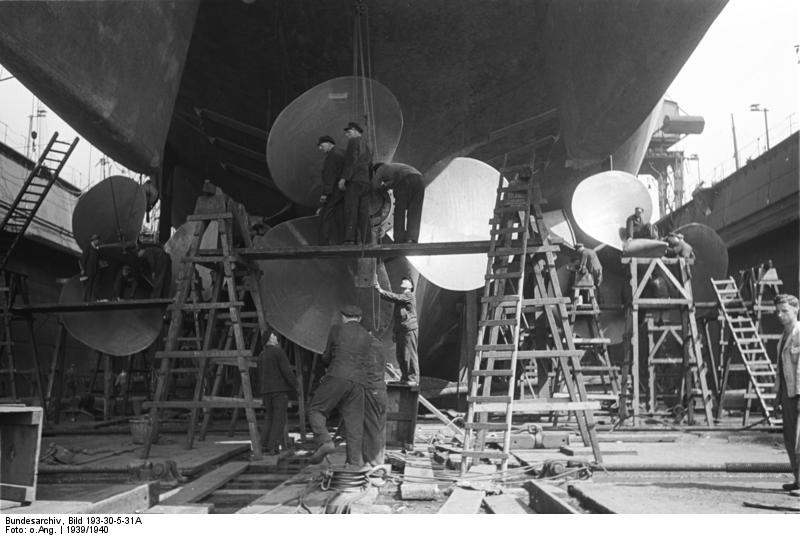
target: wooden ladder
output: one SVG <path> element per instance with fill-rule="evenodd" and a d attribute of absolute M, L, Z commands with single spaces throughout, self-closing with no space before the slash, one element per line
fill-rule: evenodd
<path fill-rule="evenodd" d="M 776 369 L 768 355 L 762 339 L 754 322 L 749 313 L 734 279 L 730 278 L 723 280 L 711 280 L 726 326 L 749 377 L 749 381 L 761 406 L 764 418 L 771 426 L 781 425 L 781 420 L 775 417 L 777 398 L 778 381 Z M 724 362 L 717 411 L 717 419 L 721 418 L 724 398 L 732 365 L 733 352 L 730 344 L 724 358 Z"/>
<path fill-rule="evenodd" d="M 0 272 L 0 373 L 7 381 L 7 387 L 0 391 L 0 402 L 18 403 L 22 396 L 19 384 L 19 378 L 26 378 L 32 387 L 31 395 L 39 398 L 39 402 L 44 408 L 45 402 L 43 379 L 40 366 L 35 332 L 32 314 L 18 315 L 12 310 L 17 299 L 21 300 L 24 305 L 30 305 L 26 274 L 6 270 Z M 14 342 L 13 331 L 13 324 L 18 321 L 24 321 L 27 328 L 31 351 L 31 364 L 32 368 L 20 369 L 15 346 L 18 342 Z"/>
<path fill-rule="evenodd" d="M 237 281 L 246 286 L 254 305 L 261 333 L 268 330 L 262 307 L 259 282 L 260 272 L 257 267 L 240 257 L 234 250 L 234 236 L 241 236 L 245 247 L 250 247 L 249 227 L 244 213 L 218 190 L 214 195 L 205 195 L 198 199 L 194 214 L 187 219 L 197 223 L 186 257 L 182 260 L 177 292 L 171 314 L 164 350 L 156 353 L 155 358 L 161 360 L 153 402 L 144 404 L 149 409 L 152 426 L 144 447 L 143 458 L 147 458 L 152 444 L 158 433 L 159 410 L 164 409 L 190 409 L 187 438 L 187 449 L 193 446 L 199 409 L 203 409 L 206 416 L 214 408 L 244 408 L 248 426 L 253 459 L 262 459 L 261 445 L 255 410 L 262 406 L 262 401 L 254 399 L 250 378 L 250 368 L 257 367 L 253 345 L 246 342 L 242 321 L 245 300 Z M 208 366 L 234 366 L 241 380 L 240 396 L 220 396 L 205 394 Z M 202 265 L 214 271 L 211 302 L 189 300 L 195 265 Z M 171 375 L 179 372 L 196 372 L 196 379 L 192 400 L 166 400 Z M 199 311 L 205 312 L 205 322 L 194 322 L 195 327 L 203 323 L 203 333 L 195 333 L 190 337 L 181 337 L 184 317 Z M 201 239 L 211 224 L 217 224 L 219 248 L 200 250 Z M 201 349 L 181 350 L 181 340 L 192 343 L 199 337 L 202 341 Z M 232 347 L 224 347 L 227 337 L 219 335 L 225 331 L 226 322 L 232 334 Z M 192 360 L 194 366 L 186 368 L 172 367 L 176 360 Z"/>
<path fill-rule="evenodd" d="M 702 401 L 706 423 L 711 426 L 714 422 L 712 413 L 713 402 L 706 378 L 707 367 L 703 358 L 702 345 L 696 319 L 690 272 L 690 261 L 683 258 L 649 258 L 623 257 L 622 262 L 629 265 L 629 279 L 631 302 L 627 308 L 628 312 L 627 327 L 631 330 L 629 341 L 625 346 L 626 355 L 631 355 L 632 359 L 625 358 L 625 362 L 631 365 L 633 425 L 635 425 L 640 413 L 639 402 L 640 397 L 639 384 L 639 311 L 679 309 L 681 315 L 680 330 L 682 377 L 679 396 L 683 410 L 678 417 L 679 422 L 686 414 L 690 423 L 694 423 L 694 401 L 698 396 Z M 642 297 L 645 290 L 656 277 L 660 277 L 678 297 L 650 298 Z M 649 360 L 665 339 L 669 330 L 663 330 L 658 343 L 649 345 Z M 667 267 L 677 266 L 678 277 Z M 623 374 L 622 382 L 627 385 L 627 369 Z M 672 333 L 677 333 L 678 325 L 670 326 Z M 646 266 L 644 273 L 640 275 L 640 266 Z M 659 330 L 648 330 L 648 340 L 653 332 Z M 654 401 L 653 386 L 649 398 Z M 651 406 L 650 411 L 656 409 Z"/>
<path fill-rule="evenodd" d="M 541 210 L 541 194 L 534 178 L 524 181 L 513 180 L 507 186 L 501 173 L 498 186 L 494 216 L 491 220 L 490 243 L 474 360 L 469 379 L 468 403 L 461 471 L 466 473 L 471 465 L 481 459 L 500 460 L 501 470 L 506 470 L 510 453 L 511 431 L 514 414 L 550 413 L 554 411 L 575 411 L 584 444 L 592 446 L 597 462 L 601 461 L 591 410 L 600 406 L 597 402 L 590 402 L 586 395 L 579 360 L 583 352 L 575 348 L 566 308 L 569 299 L 561 296 L 555 269 L 555 253 L 560 248 L 551 244 Z M 515 399 L 515 386 L 519 360 L 556 359 L 564 373 L 570 399 Z M 538 313 L 547 315 L 549 329 L 553 336 L 555 349 L 520 350 L 520 333 L 523 322 L 530 325 L 526 315 Z M 524 296 L 524 281 L 528 262 L 533 255 L 543 255 L 551 283 L 548 293 L 541 271 L 535 272 L 541 296 L 530 299 Z M 502 451 L 486 448 L 488 432 L 503 433 Z M 532 231 L 536 233 L 536 240 L 532 241 Z"/>
<path fill-rule="evenodd" d="M 585 320 L 588 331 L 588 337 L 583 338 L 575 336 L 574 341 L 577 348 L 585 351 L 581 364 L 589 399 L 616 402 L 620 401 L 619 368 L 611 363 L 608 352 L 609 338 L 603 337 L 600 322 L 600 309 L 597 300 L 595 284 L 580 279 L 573 286 L 573 295 L 569 318 L 574 334 L 576 324 L 579 320 Z M 594 364 L 588 364 L 589 360 L 594 360 Z"/>
<path fill-rule="evenodd" d="M 27 229 L 52 186 L 55 182 L 78 141 L 77 137 L 70 143 L 58 141 L 58 132 L 55 132 L 42 152 L 38 160 L 29 173 L 24 183 L 0 224 L 0 272 L 5 268 L 17 244 Z"/>

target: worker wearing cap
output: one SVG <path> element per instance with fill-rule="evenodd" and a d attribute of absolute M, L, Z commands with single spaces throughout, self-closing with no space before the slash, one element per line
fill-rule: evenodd
<path fill-rule="evenodd" d="M 645 238 L 656 239 L 657 234 L 653 226 L 649 223 L 644 222 L 643 217 L 644 209 L 641 207 L 635 207 L 634 213 L 626 219 L 626 239 L 637 238 Z"/>
<path fill-rule="evenodd" d="M 601 285 L 603 276 L 603 267 L 596 252 L 592 248 L 587 248 L 581 243 L 576 243 L 575 246 L 576 250 L 580 255 L 580 261 L 578 267 L 578 273 L 582 275 L 589 273 L 592 275 L 594 285 L 598 288 Z"/>
<path fill-rule="evenodd" d="M 290 391 L 299 392 L 298 380 L 293 372 L 285 353 L 278 343 L 277 337 L 273 331 L 270 335 L 260 355 L 258 364 L 259 380 L 258 385 L 260 394 L 263 400 L 264 414 L 264 424 L 261 435 L 262 446 L 268 454 L 278 454 L 280 446 L 284 445 L 289 395 Z"/>
<path fill-rule="evenodd" d="M 684 239 L 684 234 L 672 232 L 668 235 L 666 239 L 668 246 L 666 250 L 666 256 L 673 258 L 683 258 L 689 260 L 695 260 L 695 255 L 692 246 L 687 243 Z M 687 275 L 691 277 L 692 272 L 691 265 L 687 263 L 686 268 Z"/>
<path fill-rule="evenodd" d="M 341 177 L 338 183 L 338 187 L 344 194 L 345 244 L 364 243 L 370 243 L 372 239 L 370 225 L 370 178 L 372 153 L 370 148 L 363 136 L 363 129 L 357 122 L 349 122 L 344 129 L 348 142 L 345 152 L 343 167 Z"/>
<path fill-rule="evenodd" d="M 309 423 L 319 446 L 310 459 L 310 463 L 318 463 L 336 449 L 327 428 L 327 419 L 332 411 L 338 408 L 344 422 L 347 459 L 347 463 L 360 469 L 364 464 L 362 450 L 364 415 L 364 390 L 368 385 L 368 372 L 371 367 L 369 363 L 372 338 L 360 323 L 362 312 L 357 306 L 349 305 L 341 309 L 342 323 L 332 326 L 329 332 L 326 348 L 322 356 L 322 362 L 328 367 L 315 392 L 308 410 Z"/>
<path fill-rule="evenodd" d="M 369 355 L 371 366 L 368 370 L 369 386 L 365 389 L 364 412 L 363 443 L 362 451 L 365 463 L 375 466 L 382 465 L 384 461 L 385 451 L 385 431 L 387 407 L 387 390 L 384 375 L 386 360 L 381 341 L 373 336 L 371 342 Z"/>
<path fill-rule="evenodd" d="M 774 300 L 776 315 L 783 328 L 783 333 L 778 345 L 777 372 L 778 391 L 776 399 L 782 408 L 784 442 L 789 458 L 794 481 L 783 485 L 783 490 L 790 491 L 792 495 L 800 495 L 800 323 L 798 323 L 798 311 L 800 304 L 797 297 L 787 294 L 779 294 Z"/>
<path fill-rule="evenodd" d="M 424 197 L 424 186 L 421 173 L 412 166 L 401 163 L 377 163 L 373 168 L 375 182 L 383 188 L 394 192 L 394 211 L 393 234 L 395 243 L 416 243 L 419 237 L 421 216 Z"/>
<path fill-rule="evenodd" d="M 340 190 L 337 183 L 342 175 L 345 156 L 344 151 L 336 146 L 336 141 L 330 136 L 326 135 L 319 138 L 318 147 L 325 155 L 321 176 L 322 180 L 322 194 L 320 198 L 320 210 L 319 245 L 341 244 L 344 225 L 343 208 L 344 191 Z"/>
<path fill-rule="evenodd" d="M 384 290 L 380 287 L 380 283 L 376 280 L 373 285 L 380 295 L 382 299 L 394 303 L 394 340 L 396 344 L 396 356 L 402 375 L 400 381 L 412 385 L 418 385 L 419 379 L 419 369 L 417 349 L 418 339 L 418 325 L 415 296 L 413 290 L 413 283 L 410 277 L 403 277 L 401 283 L 402 293 L 395 293 Z"/>

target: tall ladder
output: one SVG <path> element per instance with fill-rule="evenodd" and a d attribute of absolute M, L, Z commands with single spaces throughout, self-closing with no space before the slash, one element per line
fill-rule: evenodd
<path fill-rule="evenodd" d="M 631 365 L 633 423 L 635 426 L 640 413 L 639 367 L 640 363 L 639 348 L 639 311 L 679 309 L 681 318 L 680 329 L 680 338 L 682 345 L 682 378 L 679 395 L 681 402 L 690 423 L 694 421 L 694 401 L 698 396 L 702 401 L 706 423 L 711 426 L 713 422 L 712 408 L 713 404 L 712 395 L 708 388 L 706 376 L 707 368 L 703 359 L 702 346 L 696 319 L 689 264 L 689 260 L 682 258 L 654 258 L 622 257 L 622 262 L 629 265 L 630 302 L 627 306 L 628 316 L 626 324 L 630 331 L 629 343 L 625 345 L 626 357 L 625 362 Z M 664 277 L 664 282 L 678 297 L 647 298 L 642 295 L 656 277 Z M 676 265 L 678 277 L 667 267 Z M 627 385 L 627 364 L 626 371 L 623 375 L 623 383 Z M 666 337 L 668 331 L 663 331 L 662 340 Z M 642 266 L 647 266 L 643 273 L 639 272 Z M 682 420 L 683 416 L 682 410 L 678 420 Z"/>
<path fill-rule="evenodd" d="M 0 272 L 4 270 L 17 244 L 29 226 L 47 194 L 58 177 L 78 141 L 77 137 L 70 143 L 58 141 L 58 132 L 55 132 L 45 147 L 36 163 L 29 173 L 24 183 L 0 224 Z"/>
<path fill-rule="evenodd" d="M 581 363 L 589 400 L 619 401 L 620 387 L 618 368 L 610 362 L 607 346 L 611 343 L 609 338 L 603 337 L 600 322 L 600 309 L 597 299 L 595 286 L 590 273 L 582 278 L 577 280 L 573 286 L 573 294 L 569 318 L 574 334 L 576 330 L 576 323 L 580 320 L 585 320 L 588 331 L 588 337 L 574 337 L 576 348 L 586 351 Z M 587 364 L 588 360 L 593 360 L 594 364 Z"/>
<path fill-rule="evenodd" d="M 153 402 L 144 404 L 149 409 L 152 426 L 143 451 L 143 458 L 147 458 L 158 431 L 159 413 L 160 409 L 189 409 L 190 415 L 186 448 L 192 448 L 199 410 L 210 411 L 215 408 L 244 408 L 251 442 L 253 459 L 261 459 L 262 453 L 255 409 L 262 406 L 262 401 L 254 399 L 249 370 L 256 366 L 255 358 L 245 339 L 242 323 L 242 310 L 245 304 L 237 294 L 236 277 L 246 278 L 263 334 L 267 329 L 260 296 L 259 269 L 241 258 L 234 250 L 234 233 L 240 235 L 246 247 L 250 245 L 249 229 L 245 214 L 222 193 L 211 194 L 204 186 L 205 195 L 199 198 L 193 215 L 187 219 L 197 223 L 186 257 L 182 261 L 175 302 L 172 309 L 164 350 L 156 353 L 156 359 L 161 359 Z M 220 364 L 235 367 L 241 379 L 241 397 L 209 396 L 205 394 L 208 367 Z M 201 349 L 185 350 L 180 348 L 184 315 L 200 310 L 206 312 Z M 197 263 L 213 269 L 215 274 L 211 302 L 193 302 L 188 299 L 194 278 L 194 267 Z M 192 400 L 166 400 L 171 375 L 189 371 L 196 372 L 196 381 Z M 233 336 L 233 349 L 213 349 L 219 342 L 218 320 L 223 316 L 229 321 Z M 201 239 L 212 221 L 216 223 L 219 235 L 219 248 L 206 250 L 200 249 Z M 196 365 L 190 369 L 172 366 L 176 360 L 192 360 Z"/>
<path fill-rule="evenodd" d="M 730 278 L 723 280 L 711 280 L 718 302 L 734 344 L 748 374 L 750 383 L 761 406 L 764 418 L 771 426 L 781 425 L 781 420 L 775 417 L 777 398 L 778 380 L 775 367 L 769 357 L 763 342 L 744 302 L 734 279 Z M 717 419 L 721 418 L 723 397 L 727 389 L 727 385 L 732 363 L 732 349 L 729 344 L 724 361 L 717 413 Z"/>
<path fill-rule="evenodd" d="M 513 181 L 506 187 L 501 173 L 497 192 L 494 216 L 490 221 L 491 234 L 475 357 L 469 380 L 468 404 L 461 472 L 466 473 L 470 465 L 481 459 L 501 460 L 501 470 L 506 470 L 510 453 L 511 431 L 514 413 L 521 414 L 550 413 L 554 411 L 575 411 L 584 444 L 592 446 L 596 461 L 601 461 L 591 410 L 599 407 L 599 403 L 587 401 L 579 360 L 583 352 L 575 348 L 566 308 L 569 299 L 561 296 L 555 265 L 555 253 L 560 247 L 551 244 L 541 210 L 541 195 L 534 177 L 526 181 Z M 519 360 L 557 359 L 564 374 L 570 399 L 515 399 L 515 382 Z M 537 313 L 547 315 L 549 329 L 553 336 L 555 349 L 519 350 L 521 324 L 533 325 L 525 315 Z M 526 299 L 523 294 L 528 256 L 543 253 L 551 283 L 551 290 L 545 289 L 541 270 L 537 275 L 537 286 L 542 292 L 538 298 Z M 486 449 L 486 435 L 491 431 L 503 433 L 503 450 Z M 530 243 L 532 231 L 537 232 L 537 240 Z"/>

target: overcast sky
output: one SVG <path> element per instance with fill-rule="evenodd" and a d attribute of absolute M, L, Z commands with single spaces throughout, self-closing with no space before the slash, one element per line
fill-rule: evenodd
<path fill-rule="evenodd" d="M 730 0 L 668 90 L 667 96 L 676 101 L 687 114 L 704 116 L 706 123 L 704 134 L 689 136 L 674 148 L 683 148 L 687 155 L 698 154 L 701 178 L 707 183 L 722 179 L 733 171 L 733 150 L 731 119 L 733 113 L 742 161 L 764 149 L 764 114 L 750 111 L 750 104 L 758 104 L 768 109 L 771 145 L 788 136 L 790 116 L 794 131 L 800 124 L 798 109 L 800 55 L 795 48 L 800 42 L 800 0 Z M 13 79 L 0 82 L 0 140 L 25 154 L 29 117 L 32 113 L 32 95 Z M 102 156 L 82 139 L 63 176 L 84 188 L 90 179 L 93 184 L 104 177 L 97 160 Z M 45 140 L 57 129 L 62 135 L 75 135 L 73 131 L 48 110 L 44 119 L 34 119 L 34 130 L 38 120 L 41 137 Z M 687 164 L 687 192 L 691 192 L 697 181 L 697 162 Z M 9 76 L 9 72 L 0 67 L 0 80 Z"/>

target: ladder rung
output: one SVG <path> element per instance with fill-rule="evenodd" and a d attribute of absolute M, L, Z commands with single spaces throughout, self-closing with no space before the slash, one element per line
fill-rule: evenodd
<path fill-rule="evenodd" d="M 590 365 L 586 366 L 581 364 L 581 372 L 616 372 L 620 369 L 612 365 Z"/>
<path fill-rule="evenodd" d="M 520 298 L 518 295 L 502 295 L 498 296 L 485 296 L 481 298 L 481 303 L 497 304 L 508 303 L 512 305 L 516 304 Z"/>
<path fill-rule="evenodd" d="M 740 339 L 736 341 L 740 344 L 749 344 L 760 343 L 761 339 L 756 337 L 757 338 Z"/>
<path fill-rule="evenodd" d="M 581 344 L 604 344 L 608 345 L 611 341 L 607 338 L 574 338 L 574 342 L 576 345 Z"/>
<path fill-rule="evenodd" d="M 776 376 L 776 373 L 773 371 L 765 371 L 755 370 L 750 372 L 751 377 L 752 376 Z"/>
<path fill-rule="evenodd" d="M 214 364 L 230 366 L 239 366 L 238 358 L 212 358 L 211 361 Z M 245 365 L 249 368 L 255 368 L 258 366 L 256 361 L 252 360 L 245 361 Z"/>
<path fill-rule="evenodd" d="M 503 369 L 499 370 L 472 370 L 470 374 L 474 377 L 509 377 L 513 375 L 512 371 L 507 369 Z"/>
<path fill-rule="evenodd" d="M 215 359 L 222 358 L 236 358 L 240 356 L 246 358 L 253 357 L 252 350 L 171 350 L 169 351 L 160 351 L 155 354 L 155 358 L 169 358 L 173 359 L 182 358 L 211 358 Z"/>
<path fill-rule="evenodd" d="M 500 396 L 499 394 L 495 396 L 468 396 L 466 400 L 470 403 L 498 403 L 509 404 L 513 401 L 512 397 L 506 395 Z"/>
<path fill-rule="evenodd" d="M 468 430 L 506 430 L 506 423 L 487 423 L 473 422 L 471 423 L 465 423 L 464 428 Z"/>
<path fill-rule="evenodd" d="M 571 299 L 567 297 L 548 297 L 544 298 L 531 298 L 523 300 L 523 307 L 534 307 L 547 305 L 568 304 L 571 302 Z"/>
<path fill-rule="evenodd" d="M 517 321 L 516 318 L 506 318 L 508 319 L 503 319 L 483 320 L 479 321 L 478 326 L 505 326 L 512 327 L 517 325 Z"/>
<path fill-rule="evenodd" d="M 525 360 L 549 358 L 564 357 L 581 357 L 585 354 L 585 350 L 519 350 L 517 353 L 517 360 Z M 482 354 L 482 358 L 507 359 L 511 358 L 509 351 L 486 351 Z"/>
<path fill-rule="evenodd" d="M 513 344 L 483 344 L 475 346 L 475 352 L 498 351 L 504 351 L 509 352 L 515 349 L 517 347 Z"/>

